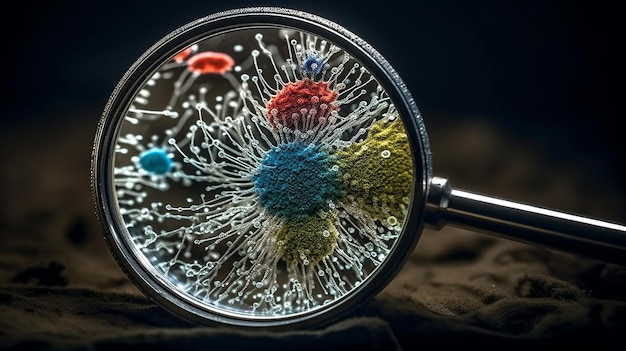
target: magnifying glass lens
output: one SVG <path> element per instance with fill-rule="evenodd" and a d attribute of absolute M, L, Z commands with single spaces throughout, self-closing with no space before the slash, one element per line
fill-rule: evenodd
<path fill-rule="evenodd" d="M 108 242 L 131 278 L 152 297 L 183 317 L 200 322 L 225 322 L 238 325 L 271 326 L 326 320 L 379 291 L 393 276 L 419 237 L 419 216 L 409 215 L 421 211 L 425 165 L 415 163 L 423 154 L 417 110 L 405 102 L 412 101 L 384 61 L 374 61 L 375 52 L 340 28 L 330 29 L 313 21 L 300 30 L 290 24 L 297 16 L 262 17 L 267 20 L 229 26 L 229 16 L 208 18 L 164 39 L 133 66 L 113 96 L 102 120 L 98 170 L 103 215 L 108 221 Z M 411 235 L 402 234 L 411 227 Z"/>

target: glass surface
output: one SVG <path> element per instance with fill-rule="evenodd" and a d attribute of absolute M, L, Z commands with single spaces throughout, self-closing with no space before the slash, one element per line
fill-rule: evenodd
<path fill-rule="evenodd" d="M 133 96 L 114 137 L 111 186 L 119 221 L 125 229 L 119 234 L 148 273 L 185 301 L 219 313 L 250 318 L 280 318 L 308 313 L 347 296 L 377 272 L 397 247 L 413 196 L 415 164 L 404 123 L 389 94 L 372 73 L 351 54 L 327 39 L 288 27 L 260 25 L 217 33 L 186 46 L 152 72 Z"/>

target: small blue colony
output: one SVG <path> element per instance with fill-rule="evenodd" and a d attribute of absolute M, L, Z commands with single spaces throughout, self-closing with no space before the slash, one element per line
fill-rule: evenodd
<path fill-rule="evenodd" d="M 139 155 L 139 162 L 142 169 L 151 174 L 158 175 L 163 175 L 169 172 L 171 168 L 172 164 L 172 160 L 166 151 L 162 149 L 158 148 L 154 148 L 145 151 Z"/>
<path fill-rule="evenodd" d="M 323 67 L 324 63 L 322 58 L 315 56 L 310 56 L 302 63 L 302 67 L 304 71 L 304 72 L 310 74 L 314 76 L 320 73 Z"/>

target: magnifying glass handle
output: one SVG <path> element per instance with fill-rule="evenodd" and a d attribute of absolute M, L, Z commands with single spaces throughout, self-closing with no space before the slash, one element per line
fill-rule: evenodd
<path fill-rule="evenodd" d="M 429 228 L 440 229 L 446 225 L 450 225 L 527 243 L 567 252 L 626 266 L 626 226 L 618 224 L 519 203 L 472 193 L 452 188 L 449 181 L 444 178 L 432 177 L 425 212 L 425 223 Z"/>

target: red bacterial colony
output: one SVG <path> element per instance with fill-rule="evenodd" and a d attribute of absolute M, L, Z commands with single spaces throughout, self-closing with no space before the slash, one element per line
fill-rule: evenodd
<path fill-rule="evenodd" d="M 192 47 L 188 47 L 188 48 L 182 51 L 173 57 L 173 60 L 177 63 L 181 63 L 192 53 L 193 49 Z"/>
<path fill-rule="evenodd" d="M 274 127 L 279 123 L 283 126 L 288 128 L 301 130 L 306 129 L 311 129 L 325 122 L 332 111 L 338 110 L 334 103 L 338 96 L 337 92 L 330 89 L 328 83 L 323 81 L 314 81 L 310 79 L 304 79 L 296 82 L 287 84 L 275 95 L 271 99 L 267 106 L 267 114 L 269 121 Z"/>
<path fill-rule="evenodd" d="M 196 54 L 187 61 L 189 71 L 198 74 L 223 74 L 231 70 L 235 63 L 235 61 L 228 55 L 224 53 L 207 51 Z"/>

